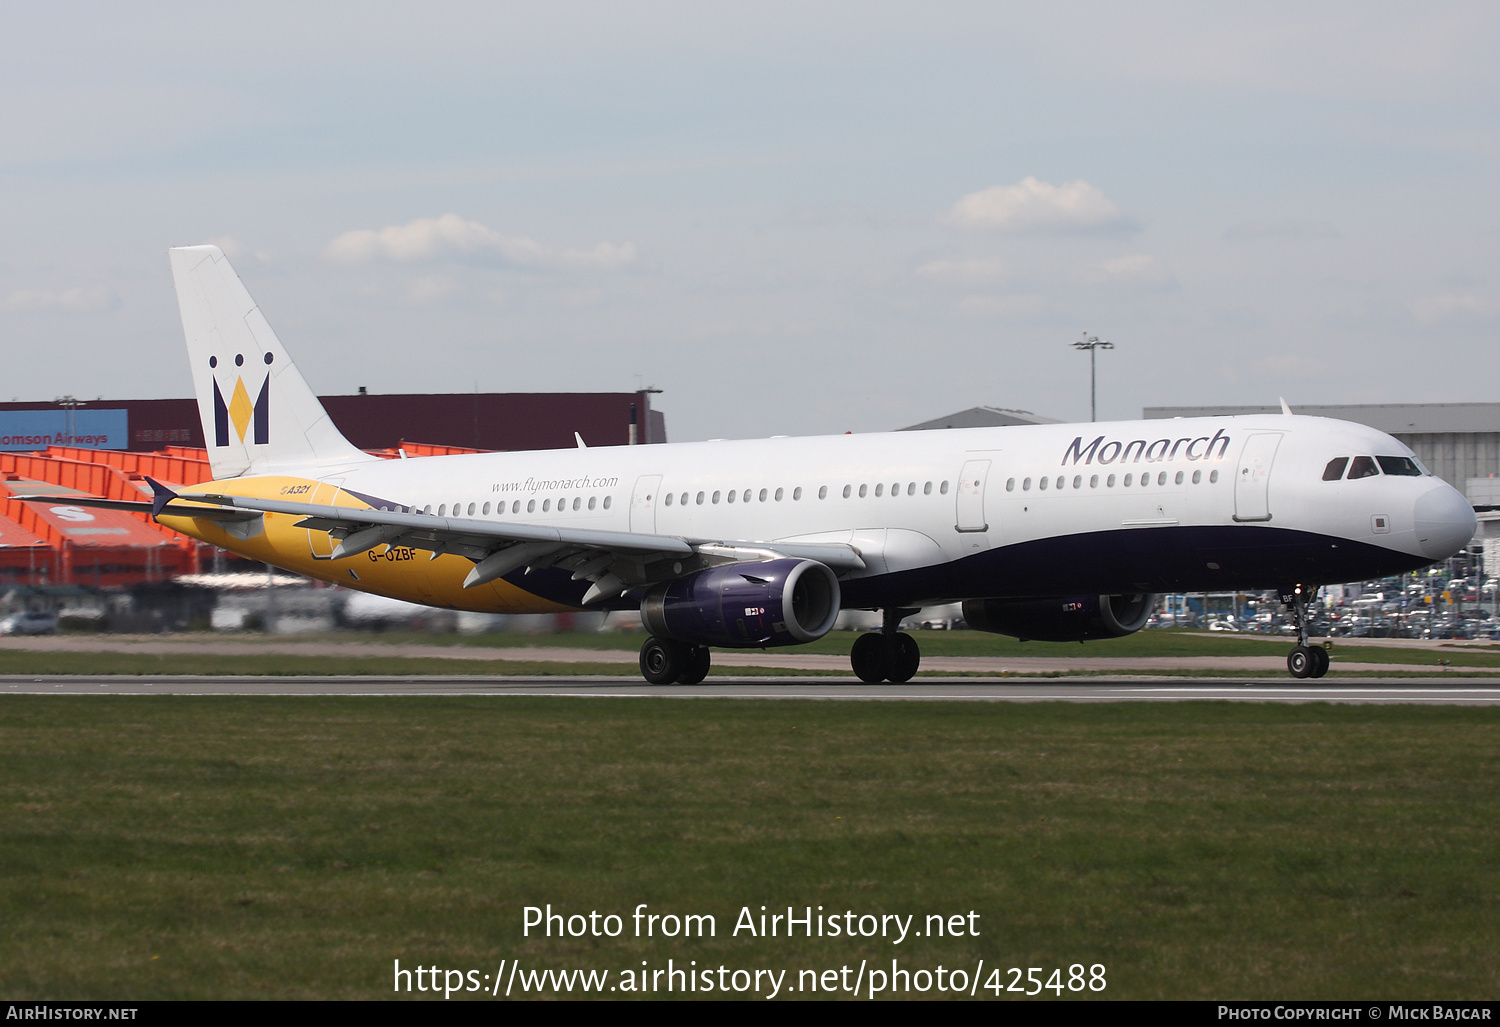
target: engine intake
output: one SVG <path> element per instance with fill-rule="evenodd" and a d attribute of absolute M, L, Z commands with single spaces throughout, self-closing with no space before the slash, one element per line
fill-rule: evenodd
<path fill-rule="evenodd" d="M 1052 641 L 1079 641 L 1124 636 L 1139 630 L 1145 625 L 1156 604 L 1156 595 L 1144 594 L 1096 595 L 1033 599 L 990 599 L 965 601 L 962 607 L 965 620 L 971 629 L 1013 636 L 1023 640 Z"/>
<path fill-rule="evenodd" d="M 814 641 L 832 629 L 840 608 L 840 587 L 832 569 L 815 561 L 788 559 L 732 564 L 701 571 L 651 588 L 642 600 L 641 611 L 644 627 L 655 636 L 706 645 L 726 647 L 782 646 Z"/>

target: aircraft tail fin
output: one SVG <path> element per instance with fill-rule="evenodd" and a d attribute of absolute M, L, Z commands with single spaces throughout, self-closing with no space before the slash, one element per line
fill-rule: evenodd
<path fill-rule="evenodd" d="M 331 468 L 374 459 L 353 446 L 339 432 L 281 344 L 220 249 L 211 245 L 169 249 L 171 263 L 210 465 L 216 480 L 248 474 L 295 473 L 315 476 Z"/>

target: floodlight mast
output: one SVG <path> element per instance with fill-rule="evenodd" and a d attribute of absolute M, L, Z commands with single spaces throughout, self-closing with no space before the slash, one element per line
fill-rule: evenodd
<path fill-rule="evenodd" d="M 1087 350 L 1090 354 L 1090 372 L 1091 422 L 1096 421 L 1096 350 L 1101 349 L 1111 349 L 1115 348 L 1113 343 L 1106 341 L 1100 341 L 1097 337 L 1091 336 L 1085 331 L 1083 340 L 1072 344 L 1076 349 Z"/>

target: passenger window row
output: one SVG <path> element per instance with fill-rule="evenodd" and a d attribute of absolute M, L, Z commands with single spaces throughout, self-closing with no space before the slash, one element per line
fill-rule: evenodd
<path fill-rule="evenodd" d="M 1070 479 L 1066 476 L 1049 477 L 1045 476 L 1038 478 L 1035 483 L 1038 491 L 1045 491 L 1050 488 L 1060 491 L 1066 489 L 1071 483 L 1071 489 L 1080 490 L 1085 487 L 1084 475 L 1075 475 Z M 1122 487 L 1149 486 L 1153 483 L 1153 474 L 1148 471 L 1140 474 L 1138 480 L 1134 472 L 1126 473 L 1121 480 L 1113 473 L 1103 479 L 1103 487 L 1114 488 L 1118 482 Z M 1155 485 L 1167 486 L 1170 472 L 1162 471 L 1155 474 Z M 1096 489 L 1101 486 L 1101 475 L 1093 474 L 1087 480 L 1087 488 Z M 1178 470 L 1171 479 L 1175 485 L 1183 485 L 1187 480 L 1186 472 Z M 1033 487 L 1033 478 L 1021 478 L 1020 487 L 1022 491 L 1030 491 Z M 1191 483 L 1196 485 L 1203 481 L 1203 472 L 1195 469 L 1191 475 Z M 1012 477 L 1006 481 L 1006 492 L 1016 491 L 1017 479 Z M 1219 470 L 1211 470 L 1207 481 L 1215 484 L 1219 479 Z"/>
<path fill-rule="evenodd" d="M 555 512 L 577 511 L 601 509 L 610 510 L 613 497 L 581 496 L 562 496 L 555 500 Z M 451 515 L 457 517 L 490 516 L 492 507 L 488 501 L 482 504 L 457 502 L 451 505 Z M 535 499 L 525 501 L 525 513 L 541 512 L 546 513 L 554 511 L 554 500 L 549 497 L 539 501 Z M 504 516 L 507 511 L 507 503 L 503 501 L 493 504 L 494 516 Z M 511 501 L 509 511 L 512 515 L 522 513 L 522 500 Z M 449 516 L 449 504 L 439 504 L 435 516 Z M 430 515 L 435 512 L 430 504 L 422 508 L 422 513 Z"/>
<path fill-rule="evenodd" d="M 1395 476 L 1422 476 L 1427 473 L 1420 463 L 1408 457 L 1396 456 L 1356 456 L 1335 458 L 1326 465 L 1322 477 L 1323 481 L 1352 480 L 1384 474 Z"/>
<path fill-rule="evenodd" d="M 786 494 L 782 487 L 772 491 L 762 487 L 758 492 L 751 489 L 691 493 L 667 493 L 663 503 L 669 507 L 675 505 L 686 506 L 692 503 L 697 505 L 726 503 L 781 502 Z M 896 482 L 889 486 L 889 497 L 903 495 L 916 496 L 918 486 L 916 482 Z M 873 495 L 878 498 L 887 495 L 887 486 L 884 482 L 873 485 Z M 857 486 L 859 498 L 866 498 L 872 489 L 867 483 Z M 844 485 L 842 493 L 844 499 L 854 496 L 856 486 Z M 791 491 L 791 501 L 800 501 L 804 492 L 800 486 Z M 827 485 L 818 487 L 817 499 L 823 500 L 828 497 L 829 489 Z M 928 481 L 922 485 L 922 494 L 931 495 L 934 489 L 934 482 Z M 947 481 L 938 483 L 937 490 L 940 495 L 947 495 L 950 486 Z"/>

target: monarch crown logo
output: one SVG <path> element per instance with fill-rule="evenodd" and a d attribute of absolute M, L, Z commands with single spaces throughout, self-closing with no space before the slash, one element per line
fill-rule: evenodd
<path fill-rule="evenodd" d="M 242 375 L 237 375 L 228 403 L 224 398 L 217 375 L 213 376 L 214 419 L 215 425 L 215 445 L 221 447 L 230 446 L 230 428 L 232 424 L 240 443 L 245 443 L 247 433 L 253 423 L 252 445 L 265 445 L 269 443 L 269 396 L 270 374 L 269 368 L 256 398 L 252 404 Z M 244 366 L 244 354 L 236 354 L 235 366 Z M 274 359 L 272 353 L 266 353 L 263 358 L 266 365 L 270 365 Z M 210 368 L 217 368 L 218 357 L 209 357 Z"/>

